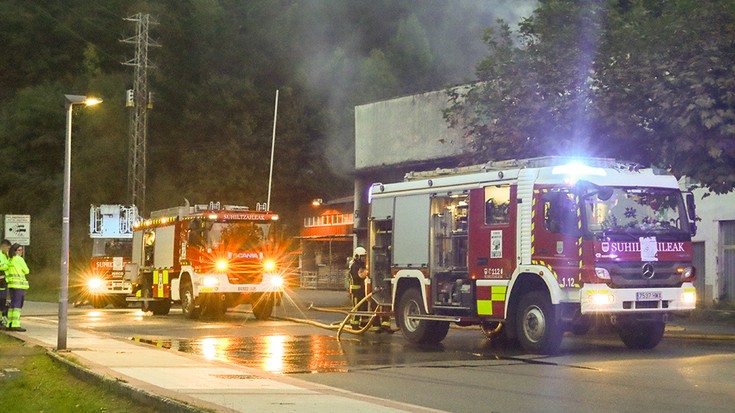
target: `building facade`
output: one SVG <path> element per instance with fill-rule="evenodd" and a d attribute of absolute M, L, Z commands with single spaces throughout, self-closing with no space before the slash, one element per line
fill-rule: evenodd
<path fill-rule="evenodd" d="M 353 230 L 354 202 L 352 196 L 326 201 L 316 200 L 310 205 L 305 206 L 300 210 L 303 221 L 299 239 L 301 253 L 299 258 L 300 282 L 302 288 L 326 289 L 339 290 L 346 289 L 347 266 L 355 246 L 355 235 Z"/>

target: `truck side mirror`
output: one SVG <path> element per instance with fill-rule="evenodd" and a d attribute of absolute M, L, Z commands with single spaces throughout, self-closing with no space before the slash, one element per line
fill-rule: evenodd
<path fill-rule="evenodd" d="M 696 210 L 693 193 L 687 192 L 685 195 L 685 199 L 688 217 L 689 221 L 690 234 L 693 238 L 697 232 L 696 217 Z"/>
<path fill-rule="evenodd" d="M 690 221 L 695 221 L 696 219 L 696 213 L 695 206 L 694 197 L 693 193 L 686 193 L 685 195 L 686 205 L 688 216 Z"/>

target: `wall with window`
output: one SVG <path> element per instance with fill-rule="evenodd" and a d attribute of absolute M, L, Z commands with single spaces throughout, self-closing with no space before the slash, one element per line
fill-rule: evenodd
<path fill-rule="evenodd" d="M 694 191 L 698 217 L 702 220 L 697 222 L 698 229 L 697 234 L 693 240 L 695 244 L 695 262 L 699 261 L 703 268 L 697 268 L 698 283 L 703 286 L 703 291 L 698 291 L 702 303 L 706 305 L 716 302 L 724 302 L 735 303 L 735 193 L 720 195 L 712 195 L 702 198 L 708 191 L 700 189 Z"/>

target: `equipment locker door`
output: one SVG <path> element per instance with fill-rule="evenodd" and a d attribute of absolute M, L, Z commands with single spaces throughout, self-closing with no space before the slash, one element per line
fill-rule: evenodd
<path fill-rule="evenodd" d="M 471 276 L 476 279 L 509 279 L 515 268 L 516 244 L 515 240 L 516 236 L 515 224 L 516 216 L 516 186 L 505 185 L 494 185 L 472 190 L 470 197 L 470 234 L 469 263 Z"/>

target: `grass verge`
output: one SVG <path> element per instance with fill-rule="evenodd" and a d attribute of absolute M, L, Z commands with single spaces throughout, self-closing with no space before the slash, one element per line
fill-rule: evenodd
<path fill-rule="evenodd" d="M 20 370 L 18 377 L 0 377 L 0 392 L 3 402 L 3 411 L 22 412 L 131 412 L 136 411 L 159 412 L 155 407 L 137 402 L 106 390 L 102 387 L 77 379 L 63 366 L 53 360 L 43 348 L 26 344 L 4 334 L 0 334 L 0 371 L 12 368 Z"/>

